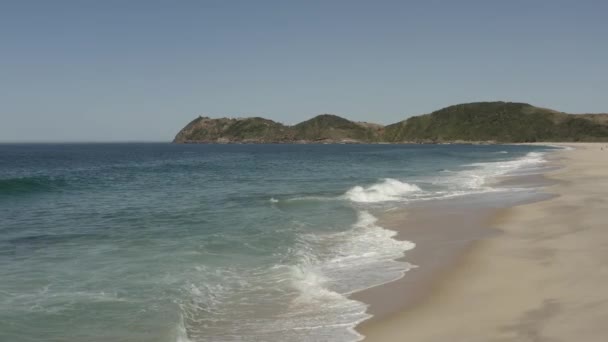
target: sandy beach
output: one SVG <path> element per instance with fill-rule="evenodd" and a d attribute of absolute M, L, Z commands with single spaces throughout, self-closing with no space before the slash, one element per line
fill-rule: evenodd
<path fill-rule="evenodd" d="M 418 341 L 432 342 L 459 341 L 605 341 L 608 337 L 608 264 L 608 150 L 605 144 L 582 143 L 569 145 L 575 149 L 553 152 L 550 159 L 562 167 L 546 173 L 545 192 L 552 195 L 529 204 L 514 201 L 515 206 L 505 208 L 486 203 L 479 213 L 443 212 L 440 219 L 432 220 L 432 213 L 419 212 L 406 218 L 390 217 L 385 224 L 417 243 L 418 247 L 407 255 L 407 260 L 419 266 L 400 280 L 356 294 L 356 298 L 370 304 L 370 311 L 375 317 L 357 327 L 369 342 Z M 457 236 L 440 225 L 456 221 L 467 231 Z M 408 228 L 397 227 L 397 222 L 407 222 Z M 530 182 L 543 181 L 537 177 Z M 467 216 L 471 222 L 461 221 Z M 435 233 L 429 233 L 431 225 Z M 433 259 L 444 261 L 434 263 Z"/>

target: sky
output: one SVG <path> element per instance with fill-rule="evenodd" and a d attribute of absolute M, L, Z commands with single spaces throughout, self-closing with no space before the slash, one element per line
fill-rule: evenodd
<path fill-rule="evenodd" d="M 197 116 L 228 117 L 263 116 L 289 125 L 323 113 L 332 113 L 354 120 L 388 124 L 457 103 L 498 100 L 524 102 L 571 113 L 608 112 L 608 1 L 561 0 L 459 1 L 336 1 L 262 1 L 163 1 L 147 0 L 61 1 L 0 0 L 0 141 L 170 141 L 182 127 Z"/>

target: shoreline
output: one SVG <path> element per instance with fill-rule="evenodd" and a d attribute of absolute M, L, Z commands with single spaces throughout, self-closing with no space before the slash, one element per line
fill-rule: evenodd
<path fill-rule="evenodd" d="M 579 317 L 580 326 L 572 326 L 568 329 L 560 328 L 559 322 L 572 314 L 560 309 L 568 305 L 574 307 L 584 301 L 566 302 L 566 298 L 576 298 L 578 294 L 571 283 L 594 270 L 562 269 L 553 259 L 567 258 L 566 242 L 549 239 L 557 229 L 562 240 L 581 239 L 574 232 L 580 231 L 570 226 L 588 218 L 593 221 L 594 233 L 585 239 L 586 244 L 601 241 L 608 243 L 608 237 L 599 236 L 599 227 L 608 217 L 596 208 L 586 216 L 568 215 L 567 210 L 558 210 L 566 201 L 568 210 L 583 211 L 590 206 L 586 202 L 603 201 L 603 195 L 608 195 L 608 189 L 605 185 L 598 193 L 586 191 L 575 180 L 583 179 L 586 186 L 591 176 L 595 181 L 608 177 L 608 150 L 602 160 L 598 156 L 604 143 L 561 144 L 577 148 L 549 153 L 550 160 L 564 167 L 559 169 L 551 168 L 542 172 L 543 176 L 533 175 L 526 179 L 534 186 L 543 185 L 544 193 L 555 194 L 520 202 L 515 201 L 504 207 L 494 207 L 486 204 L 437 216 L 417 210 L 402 212 L 400 218 L 388 217 L 380 223 L 384 228 L 398 230 L 398 236 L 416 242 L 419 246 L 406 254 L 406 260 L 421 267 L 409 271 L 399 280 L 353 294 L 351 298 L 361 301 L 369 305 L 368 311 L 373 317 L 359 324 L 355 329 L 365 337 L 364 341 L 513 341 L 541 341 L 542 336 L 555 336 L 558 341 L 564 330 L 569 330 L 573 336 L 605 336 L 608 330 L 592 322 L 600 320 L 584 312 L 580 316 L 588 316 L 586 323 Z M 601 317 L 608 317 L 608 295 L 598 294 L 586 304 L 601 307 Z M 608 281 L 608 271 L 603 276 L 606 282 L 586 282 L 589 288 L 599 292 Z M 501 181 L 518 185 L 524 179 L 524 175 Z M 477 217 L 474 222 L 458 222 L 458 217 Z M 543 289 L 552 287 L 554 294 L 550 296 Z M 545 326 L 549 318 L 553 321 L 551 330 Z M 456 221 L 461 228 L 448 230 Z M 466 238 L 460 242 L 454 234 L 461 234 Z M 602 268 L 600 257 L 596 262 L 596 268 Z M 476 208 L 475 216 L 465 212 Z M 562 279 L 560 283 L 553 283 L 554 278 Z"/>
<path fill-rule="evenodd" d="M 378 322 L 411 307 L 419 304 L 429 293 L 432 285 L 439 281 L 445 275 L 457 269 L 462 257 L 472 248 L 477 241 L 499 234 L 499 230 L 491 227 L 492 222 L 506 209 L 512 206 L 536 202 L 552 198 L 551 194 L 540 193 L 535 190 L 541 186 L 551 184 L 551 181 L 538 174 L 518 176 L 507 176 L 497 182 L 496 187 L 508 186 L 514 183 L 524 188 L 530 187 L 530 191 L 478 194 L 459 198 L 459 202 L 447 199 L 416 203 L 407 208 L 393 211 L 379 215 L 379 225 L 383 227 L 397 232 L 396 239 L 416 242 L 416 248 L 407 251 L 405 256 L 398 260 L 407 262 L 415 266 L 398 279 L 353 293 L 350 298 L 368 304 L 367 312 L 371 317 L 357 325 L 356 330 L 361 333 Z"/>

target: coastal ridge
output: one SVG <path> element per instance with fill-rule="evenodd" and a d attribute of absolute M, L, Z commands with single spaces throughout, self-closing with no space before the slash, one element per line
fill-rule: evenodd
<path fill-rule="evenodd" d="M 291 126 L 260 117 L 238 118 L 213 118 L 200 116 L 189 123 L 175 136 L 174 143 L 468 143 L 472 142 L 495 143 L 548 142 L 608 141 L 608 114 L 571 114 L 534 106 L 524 103 L 497 101 L 499 102 L 480 102 L 452 105 L 425 115 L 414 116 L 387 126 L 366 122 L 356 122 L 331 114 L 323 114 Z"/>

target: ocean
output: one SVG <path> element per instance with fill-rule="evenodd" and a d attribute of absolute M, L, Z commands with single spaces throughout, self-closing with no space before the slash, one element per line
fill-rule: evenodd
<path fill-rule="evenodd" d="M 416 247 L 416 241 L 395 240 L 395 233 L 380 226 L 377 219 L 386 211 L 397 210 L 426 201 L 456 201 L 463 197 L 532 190 L 525 188 L 492 186 L 492 178 L 509 174 L 534 172 L 545 165 L 544 155 L 551 147 L 503 145 L 182 145 L 159 143 L 123 144 L 0 144 L 0 341 L 127 341 L 131 342 L 260 341 L 356 341 L 362 339 L 353 326 L 369 317 L 365 304 L 348 298 L 351 293 L 401 278 L 414 266 L 407 262 L 408 251 Z"/>

